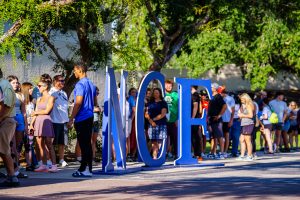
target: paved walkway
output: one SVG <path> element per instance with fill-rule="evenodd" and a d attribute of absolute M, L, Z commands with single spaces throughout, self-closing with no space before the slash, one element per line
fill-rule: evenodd
<path fill-rule="evenodd" d="M 179 168 L 171 167 L 169 162 L 165 167 L 150 171 L 141 171 L 134 173 L 123 175 L 96 175 L 92 178 L 88 179 L 80 178 L 74 178 L 70 175 L 78 166 L 72 165 L 65 169 L 60 170 L 57 174 L 43 173 L 28 173 L 31 178 L 21 180 L 21 187 L 10 189 L 0 189 L 0 199 L 84 199 L 88 198 L 99 199 L 183 199 L 233 199 L 237 198 L 256 199 L 300 199 L 300 152 L 281 154 L 273 156 L 266 156 L 262 155 L 256 160 L 252 162 L 246 162 L 236 161 L 233 159 L 206 161 L 203 163 L 224 163 L 225 167 L 193 167 Z M 131 163 L 130 162 L 129 167 L 137 167 L 140 165 Z"/>

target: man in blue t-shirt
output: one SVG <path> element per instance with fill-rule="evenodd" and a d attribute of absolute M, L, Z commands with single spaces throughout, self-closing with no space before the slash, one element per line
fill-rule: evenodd
<path fill-rule="evenodd" d="M 88 79 L 86 74 L 87 70 L 86 66 L 76 65 L 74 68 L 74 73 L 75 77 L 80 79 L 75 86 L 74 93 L 74 107 L 68 125 L 69 128 L 71 128 L 73 124 L 77 133 L 77 138 L 79 145 L 81 149 L 82 157 L 80 168 L 76 172 L 71 175 L 74 177 L 92 177 L 92 164 L 93 156 L 92 151 L 91 140 L 93 129 L 93 113 L 94 105 L 97 105 L 96 87 L 93 84 L 90 79 Z"/>

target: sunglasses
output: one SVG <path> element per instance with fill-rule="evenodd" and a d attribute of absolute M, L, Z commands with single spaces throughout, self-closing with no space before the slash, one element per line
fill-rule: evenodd
<path fill-rule="evenodd" d="M 62 79 L 60 80 L 57 81 L 63 83 L 66 81 Z"/>
<path fill-rule="evenodd" d="M 45 86 L 46 85 L 37 85 L 38 88 Z"/>

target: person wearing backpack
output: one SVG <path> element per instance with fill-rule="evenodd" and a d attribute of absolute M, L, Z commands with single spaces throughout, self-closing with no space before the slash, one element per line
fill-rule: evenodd
<path fill-rule="evenodd" d="M 274 151 L 278 153 L 280 152 L 278 147 L 279 147 L 284 123 L 287 117 L 287 112 L 288 108 L 286 102 L 283 101 L 284 97 L 284 94 L 281 92 L 277 92 L 276 94 L 276 98 L 271 101 L 270 101 L 269 105 L 271 109 L 271 111 L 273 111 L 277 114 L 278 118 L 278 123 L 274 124 L 273 125 L 273 129 L 275 132 L 275 138 L 274 147 Z M 284 144 L 287 144 L 287 141 L 284 140 L 287 138 L 283 138 L 284 142 Z"/>

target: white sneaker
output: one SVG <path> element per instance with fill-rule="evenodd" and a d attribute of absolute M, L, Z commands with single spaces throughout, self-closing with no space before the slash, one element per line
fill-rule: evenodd
<path fill-rule="evenodd" d="M 223 153 L 224 158 L 228 158 L 228 154 L 227 153 Z"/>
<path fill-rule="evenodd" d="M 63 166 L 63 168 L 67 166 L 68 164 L 66 161 L 62 160 L 60 160 L 59 164 L 60 164 L 62 168 Z"/>
<path fill-rule="evenodd" d="M 246 159 L 245 157 L 243 161 L 253 161 L 253 157 L 249 156 L 246 157 Z"/>
<path fill-rule="evenodd" d="M 86 167 L 86 170 L 82 172 L 81 172 L 84 176 L 88 177 L 92 177 L 92 173 L 90 172 L 88 167 Z"/>

